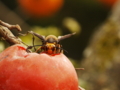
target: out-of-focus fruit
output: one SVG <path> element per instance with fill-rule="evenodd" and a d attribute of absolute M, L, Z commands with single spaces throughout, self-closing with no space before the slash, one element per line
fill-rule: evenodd
<path fill-rule="evenodd" d="M 99 1 L 106 5 L 111 7 L 112 5 L 113 7 L 114 3 L 118 0 L 97 0 Z"/>
<path fill-rule="evenodd" d="M 64 1 L 65 0 L 18 0 L 18 2 L 21 7 L 23 11 L 34 17 L 49 17 L 53 15 L 58 11 L 60 10 L 63 5 Z"/>

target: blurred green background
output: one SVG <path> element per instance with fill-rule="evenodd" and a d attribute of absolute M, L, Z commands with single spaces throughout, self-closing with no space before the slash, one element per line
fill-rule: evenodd
<path fill-rule="evenodd" d="M 62 6 L 60 10 L 59 10 L 51 16 L 49 17 L 36 17 L 24 12 L 17 1 L 18 0 L 1 0 L 0 3 L 0 19 L 8 23 L 13 24 L 18 24 L 20 25 L 22 29 L 22 33 L 26 33 L 26 32 L 31 30 L 42 35 L 46 36 L 50 34 L 57 35 L 55 36 L 60 36 L 71 33 L 76 32 L 76 35 L 62 41 L 61 43 L 63 47 L 68 53 L 65 52 L 65 55 L 70 58 L 76 68 L 82 67 L 86 70 L 82 71 L 77 70 L 80 82 L 80 85 L 87 90 L 120 90 L 119 75 L 119 67 L 120 56 L 119 58 L 120 51 L 119 53 L 120 45 L 120 30 L 119 26 L 120 24 L 119 20 L 120 16 L 119 14 L 120 10 L 118 8 L 116 3 L 120 6 L 120 2 L 116 2 L 117 0 L 64 0 L 63 6 Z M 24 36 L 19 36 L 26 44 L 31 45 L 32 45 L 32 35 L 28 34 L 30 35 Z M 0 49 L 1 51 L 6 47 L 4 46 L 8 46 L 7 43 L 0 42 Z M 36 44 L 41 43 L 41 41 L 36 38 Z M 17 36 L 18 36 L 18 32 L 17 31 L 13 31 L 13 33 Z"/>

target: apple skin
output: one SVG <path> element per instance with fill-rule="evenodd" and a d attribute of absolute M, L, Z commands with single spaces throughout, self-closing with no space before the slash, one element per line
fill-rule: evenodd
<path fill-rule="evenodd" d="M 52 56 L 48 55 L 44 53 L 39 54 L 37 53 L 27 53 L 25 47 L 20 45 L 13 45 L 4 50 L 0 55 L 0 90 L 78 90 L 78 80 L 76 72 L 72 64 L 67 57 L 63 54 L 62 53 L 58 55 Z"/>

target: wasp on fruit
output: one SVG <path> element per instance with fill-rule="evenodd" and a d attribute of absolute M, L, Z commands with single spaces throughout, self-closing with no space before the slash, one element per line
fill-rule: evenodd
<path fill-rule="evenodd" d="M 37 37 L 42 41 L 42 45 L 34 45 L 34 39 L 33 42 L 33 46 L 31 47 L 40 46 L 37 50 L 35 49 L 37 53 L 40 52 L 41 52 L 51 55 L 62 53 L 63 51 L 62 45 L 60 43 L 61 40 L 68 38 L 75 34 L 76 33 L 69 34 L 62 36 L 58 36 L 58 39 L 57 37 L 53 35 L 49 35 L 45 37 L 45 36 L 40 35 L 32 31 L 27 32 L 31 34 L 32 34 L 32 35 Z"/>

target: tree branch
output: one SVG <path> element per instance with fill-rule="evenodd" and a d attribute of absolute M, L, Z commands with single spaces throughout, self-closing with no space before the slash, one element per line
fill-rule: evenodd
<path fill-rule="evenodd" d="M 10 30 L 14 29 L 20 31 L 21 31 L 21 29 L 19 25 L 11 25 L 0 20 L 0 37 L 7 41 L 10 45 L 18 44 L 22 44 L 22 43 L 21 39 L 13 35 L 13 34 Z"/>

